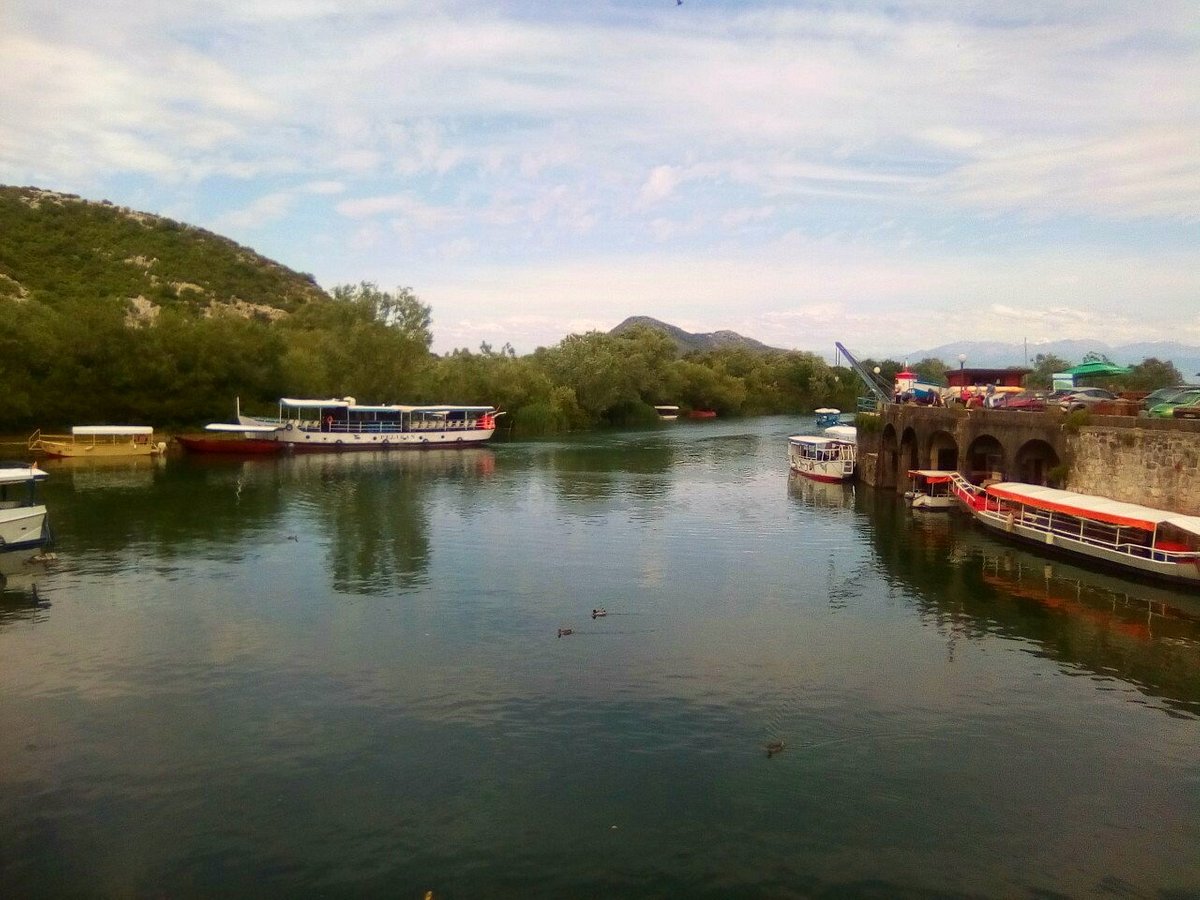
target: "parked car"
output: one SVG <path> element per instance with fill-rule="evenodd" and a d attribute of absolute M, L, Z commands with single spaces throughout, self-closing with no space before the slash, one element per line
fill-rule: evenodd
<path fill-rule="evenodd" d="M 1176 405 L 1172 411 L 1173 418 L 1188 419 L 1200 419 L 1200 399 L 1198 399 L 1186 404 Z"/>
<path fill-rule="evenodd" d="M 1020 411 L 1043 411 L 1046 407 L 1046 396 L 1040 392 L 1027 391 L 1019 393 L 1005 395 L 996 404 L 996 408 Z"/>
<path fill-rule="evenodd" d="M 1082 388 L 1074 391 L 1060 401 L 1061 407 L 1067 412 L 1090 408 L 1096 404 L 1117 399 L 1116 395 L 1112 392 L 1101 388 Z"/>
<path fill-rule="evenodd" d="M 1157 405 L 1171 401 L 1180 395 L 1189 391 L 1200 389 L 1200 385 L 1176 385 L 1155 390 L 1146 396 L 1142 402 L 1142 408 L 1148 411 Z"/>
<path fill-rule="evenodd" d="M 1149 417 L 1169 418 L 1173 417 L 1175 409 L 1182 407 L 1188 407 L 1200 399 L 1200 389 L 1192 389 L 1181 392 L 1168 400 L 1151 407 L 1148 411 Z"/>

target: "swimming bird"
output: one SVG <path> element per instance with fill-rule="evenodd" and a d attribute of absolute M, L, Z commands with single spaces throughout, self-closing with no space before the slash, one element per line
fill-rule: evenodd
<path fill-rule="evenodd" d="M 558 631 L 558 637 L 568 636 L 573 634 L 574 632 L 572 628 L 559 628 Z"/>
<path fill-rule="evenodd" d="M 775 754 L 782 752 L 785 746 L 783 740 L 768 742 L 765 747 L 768 759 L 772 758 Z"/>
<path fill-rule="evenodd" d="M 595 618 L 607 616 L 607 611 L 603 607 L 598 609 L 592 609 L 592 618 L 595 619 Z"/>

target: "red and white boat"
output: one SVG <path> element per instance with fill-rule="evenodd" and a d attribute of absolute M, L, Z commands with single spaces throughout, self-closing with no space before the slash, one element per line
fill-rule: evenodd
<path fill-rule="evenodd" d="M 274 438 L 279 426 L 258 426 L 215 423 L 206 426 L 207 435 L 180 435 L 175 439 L 187 452 L 206 454 L 252 455 L 269 455 L 281 453 L 288 446 Z"/>
<path fill-rule="evenodd" d="M 957 472 L 952 475 L 953 491 L 979 524 L 998 534 L 1050 551 L 1091 560 L 1125 573 L 1200 589 L 1200 518 L 1095 496 L 1016 482 L 999 482 L 983 487 L 973 485 Z"/>

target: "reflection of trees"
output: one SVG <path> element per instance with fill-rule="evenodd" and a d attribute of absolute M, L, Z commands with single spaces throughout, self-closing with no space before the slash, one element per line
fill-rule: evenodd
<path fill-rule="evenodd" d="M 560 498 L 572 504 L 608 501 L 618 494 L 630 495 L 641 500 L 659 501 L 669 496 L 673 485 L 669 476 L 675 460 L 675 446 L 653 433 L 642 435 L 634 434 L 625 439 L 614 439 L 596 443 L 586 442 L 560 442 L 546 448 L 545 467 L 553 473 L 555 489 Z"/>
<path fill-rule="evenodd" d="M 1147 586 L 1047 558 L 989 537 L 957 510 L 947 514 L 911 512 L 891 494 L 873 493 L 871 544 L 893 577 L 907 585 L 923 611 L 951 635 L 969 638 L 993 633 L 1035 643 L 1042 655 L 1105 677 L 1117 677 L 1172 706 L 1200 713 L 1200 600 L 1169 589 Z"/>
<path fill-rule="evenodd" d="M 324 533 L 329 534 L 329 556 L 326 567 L 335 590 L 352 593 L 382 593 L 423 583 L 429 563 L 429 488 L 440 479 L 472 479 L 492 473 L 493 452 L 483 449 L 464 449 L 302 455 L 290 461 L 290 473 L 298 477 L 302 499 L 313 508 Z"/>

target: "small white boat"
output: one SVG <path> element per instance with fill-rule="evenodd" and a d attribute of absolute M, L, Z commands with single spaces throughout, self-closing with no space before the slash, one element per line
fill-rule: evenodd
<path fill-rule="evenodd" d="M 816 425 L 823 428 L 840 424 L 841 420 L 841 412 L 838 408 L 823 407 L 815 409 Z"/>
<path fill-rule="evenodd" d="M 239 400 L 237 416 L 238 424 L 260 435 L 263 440 L 283 442 L 296 451 L 383 450 L 401 448 L 462 447 L 482 444 L 491 438 L 496 428 L 496 418 L 503 414 L 491 406 L 446 405 L 361 405 L 352 397 L 338 399 L 303 399 L 281 398 L 276 418 L 246 416 L 241 413 Z"/>
<path fill-rule="evenodd" d="M 675 405 L 655 405 L 654 408 L 660 419 L 664 421 L 673 421 L 677 419 L 679 415 L 679 406 Z"/>
<path fill-rule="evenodd" d="M 788 439 L 789 468 L 803 476 L 817 481 L 832 482 L 842 482 L 854 477 L 857 454 L 856 441 L 824 435 L 820 436 L 792 435 Z"/>
<path fill-rule="evenodd" d="M 166 442 L 155 441 L 152 426 L 106 425 L 74 426 L 69 435 L 43 434 L 39 429 L 29 438 L 28 447 L 31 451 L 40 452 L 50 457 L 67 458 L 85 457 L 90 458 L 111 457 L 146 456 L 165 452 Z"/>
<path fill-rule="evenodd" d="M 1101 497 L 1016 482 L 996 482 L 984 488 L 972 484 L 958 473 L 952 473 L 952 490 L 979 524 L 995 533 L 1037 546 L 1043 550 L 1083 558 L 1130 575 L 1141 576 L 1200 589 L 1200 518 Z"/>
<path fill-rule="evenodd" d="M 47 477 L 47 473 L 34 465 L 29 466 L 18 465 L 14 466 L 0 466 L 0 554 L 22 550 L 34 550 L 50 543 L 51 537 L 47 519 L 47 509 L 37 498 L 37 484 Z"/>
<path fill-rule="evenodd" d="M 952 491 L 952 477 L 955 473 L 942 470 L 909 470 L 908 473 L 912 486 L 904 495 L 905 499 L 914 509 L 925 510 L 943 510 L 953 508 L 959 501 Z"/>

